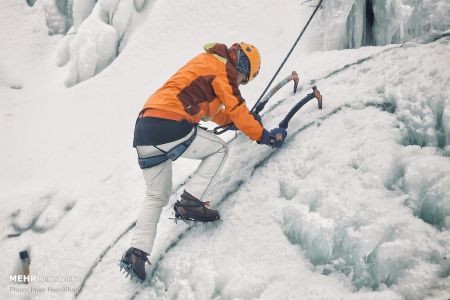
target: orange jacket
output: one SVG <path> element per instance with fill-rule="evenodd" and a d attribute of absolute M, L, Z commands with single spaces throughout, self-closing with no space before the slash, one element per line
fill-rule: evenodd
<path fill-rule="evenodd" d="M 233 122 L 235 126 L 253 140 L 259 141 L 262 135 L 263 128 L 259 122 L 250 114 L 240 93 L 237 82 L 237 70 L 228 52 L 226 45 L 213 43 L 204 46 L 206 53 L 199 54 L 174 74 L 163 86 L 150 96 L 144 106 L 145 115 L 155 116 L 172 119 L 184 119 L 192 123 L 198 123 L 202 120 L 211 120 L 220 125 Z"/>

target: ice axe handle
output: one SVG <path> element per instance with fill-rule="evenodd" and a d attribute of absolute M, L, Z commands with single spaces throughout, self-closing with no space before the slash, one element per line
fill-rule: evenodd
<path fill-rule="evenodd" d="M 322 109 L 322 97 L 316 86 L 313 86 L 313 92 L 307 95 L 293 107 L 285 117 L 279 124 L 279 127 L 282 128 L 287 129 L 290 121 L 295 114 L 299 111 L 301 107 L 305 105 L 306 103 L 315 98 L 317 99 L 319 103 L 318 102 L 319 109 Z"/>

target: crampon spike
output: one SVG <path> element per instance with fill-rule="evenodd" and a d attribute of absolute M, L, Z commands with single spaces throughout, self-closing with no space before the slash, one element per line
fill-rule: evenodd
<path fill-rule="evenodd" d="M 187 219 L 179 217 L 175 217 L 173 218 L 169 218 L 169 219 L 174 221 L 175 224 L 178 224 L 178 221 L 181 221 L 185 223 L 189 228 L 198 227 L 198 224 L 201 223 L 202 225 L 207 227 L 209 223 L 213 223 L 217 228 L 217 223 L 221 221 L 220 219 L 215 221 L 212 221 L 208 222 L 190 219 Z"/>

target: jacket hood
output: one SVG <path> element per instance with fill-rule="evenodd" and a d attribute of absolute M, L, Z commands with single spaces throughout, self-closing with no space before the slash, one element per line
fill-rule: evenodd
<path fill-rule="evenodd" d="M 229 51 L 227 46 L 225 44 L 217 43 L 210 43 L 203 46 L 204 50 L 208 53 L 210 53 L 218 55 L 226 59 L 231 61 L 233 64 L 234 65 L 235 63 L 231 58 L 229 55 Z"/>

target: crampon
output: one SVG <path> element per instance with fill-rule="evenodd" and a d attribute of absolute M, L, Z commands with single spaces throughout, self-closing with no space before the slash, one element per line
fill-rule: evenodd
<path fill-rule="evenodd" d="M 147 257 L 147 254 L 144 252 L 134 248 L 130 248 L 123 254 L 122 258 L 119 262 L 118 266 L 120 270 L 124 274 L 126 274 L 126 279 L 129 275 L 131 280 L 136 279 L 136 282 L 140 282 L 143 283 L 146 277 L 145 267 L 145 263 L 152 264 Z"/>
<path fill-rule="evenodd" d="M 175 216 L 176 217 L 172 218 L 176 224 L 180 220 L 191 226 L 196 226 L 200 222 L 205 225 L 208 223 L 212 223 L 216 224 L 220 219 L 220 215 L 218 211 L 209 208 L 209 202 L 202 202 L 185 191 L 181 197 L 181 200 L 176 202 L 173 207 L 174 208 Z"/>

